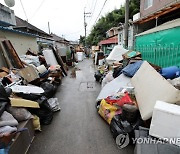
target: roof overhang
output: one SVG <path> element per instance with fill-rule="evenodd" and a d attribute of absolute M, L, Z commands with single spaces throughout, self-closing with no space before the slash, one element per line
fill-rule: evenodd
<path fill-rule="evenodd" d="M 147 17 L 140 18 L 139 20 L 135 21 L 134 20 L 134 24 L 142 24 L 152 20 L 155 19 L 159 18 L 161 16 L 176 10 L 180 8 L 180 1 L 179 3 L 173 4 L 163 8 L 160 10 L 151 14 L 146 16 Z"/>
<path fill-rule="evenodd" d="M 7 31 L 15 33 L 24 35 L 33 37 L 37 37 L 37 35 L 32 34 L 24 32 L 18 30 L 12 29 L 8 27 L 6 27 L 0 26 L 0 30 L 5 31 Z"/>

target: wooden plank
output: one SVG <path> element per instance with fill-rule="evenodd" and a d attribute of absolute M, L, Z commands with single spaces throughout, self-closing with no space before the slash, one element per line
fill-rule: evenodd
<path fill-rule="evenodd" d="M 60 55 L 59 54 L 61 53 L 58 54 L 56 49 L 52 48 L 54 49 L 52 49 L 56 59 L 58 63 L 61 67 L 62 70 L 65 75 L 67 76 L 67 73 L 65 69 L 64 68 L 63 60 L 62 59 Z"/>
<path fill-rule="evenodd" d="M 7 54 L 8 54 L 9 59 L 11 59 L 11 62 L 14 67 L 19 68 L 19 69 L 24 68 L 24 66 L 17 53 L 13 46 L 9 40 L 5 40 L 3 41 L 2 42 L 2 43 L 5 49 Z"/>

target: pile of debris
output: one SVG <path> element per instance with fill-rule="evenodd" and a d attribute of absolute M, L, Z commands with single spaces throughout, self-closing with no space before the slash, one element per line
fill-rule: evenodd
<path fill-rule="evenodd" d="M 29 49 L 25 55 L 18 56 L 18 55 L 10 41 L 6 40 L 1 42 L 1 48 L 3 52 L 3 57 L 8 67 L 2 67 L 0 70 L 0 149 L 7 149 L 7 146 L 10 152 L 13 148 L 11 146 L 15 145 L 11 138 L 15 138 L 17 141 L 17 136 L 18 132 L 26 130 L 25 127 L 28 127 L 28 131 L 30 132 L 31 126 L 27 124 L 21 127 L 21 123 L 25 121 L 29 121 L 34 125 L 34 129 L 41 131 L 41 125 L 47 125 L 51 123 L 53 119 L 53 116 L 56 111 L 60 111 L 60 107 L 59 103 L 58 98 L 53 98 L 56 92 L 58 87 L 61 83 L 62 78 L 67 75 L 67 71 L 66 66 L 63 62 L 60 55 L 58 53 L 55 48 L 44 49 L 41 54 L 34 53 Z M 33 137 L 28 139 L 28 147 Z"/>
<path fill-rule="evenodd" d="M 126 51 L 121 53 L 119 61 L 111 61 L 111 65 L 100 66 L 98 72 L 96 72 L 95 77 L 97 81 L 101 81 L 102 87 L 101 91 L 96 100 L 98 113 L 110 126 L 110 130 L 116 142 L 117 146 L 121 149 L 125 147 L 130 143 L 136 144 L 135 153 L 157 153 L 163 148 L 168 151 L 174 148 L 174 154 L 180 149 L 179 134 L 178 125 L 180 117 L 180 95 L 180 68 L 173 66 L 165 68 L 162 68 L 142 60 L 140 52 L 132 51 Z M 150 147 L 148 145 L 147 140 L 152 143 Z M 155 146 L 156 150 L 152 151 Z M 154 144 L 158 142 L 158 144 Z"/>

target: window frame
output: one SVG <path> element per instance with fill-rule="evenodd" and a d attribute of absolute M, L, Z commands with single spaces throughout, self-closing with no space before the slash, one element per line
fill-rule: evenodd
<path fill-rule="evenodd" d="M 153 0 L 144 0 L 144 10 L 146 10 L 151 7 L 153 6 Z M 149 4 L 150 2 L 150 6 Z"/>

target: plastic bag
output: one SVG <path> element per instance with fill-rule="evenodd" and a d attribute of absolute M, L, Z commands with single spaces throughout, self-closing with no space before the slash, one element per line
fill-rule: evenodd
<path fill-rule="evenodd" d="M 139 110 L 138 109 L 135 105 L 125 104 L 124 104 L 122 108 L 122 119 L 126 120 L 131 123 L 135 122 L 136 121 L 139 114 Z"/>
<path fill-rule="evenodd" d="M 132 142 L 132 138 L 134 138 L 135 134 L 134 136 L 134 131 L 136 128 L 137 130 L 139 126 L 142 125 L 142 121 L 141 118 L 138 117 L 134 123 L 129 123 L 126 119 L 125 121 L 122 117 L 122 115 L 118 115 L 114 116 L 110 124 L 110 130 L 113 136 L 113 137 L 116 141 L 117 146 L 121 149 L 125 147 L 131 142 Z"/>
<path fill-rule="evenodd" d="M 52 111 L 55 112 L 60 110 L 61 109 L 59 105 L 58 98 L 51 98 L 47 100 L 47 102 L 51 108 Z"/>
<path fill-rule="evenodd" d="M 57 88 L 57 87 L 50 83 L 46 82 L 42 83 L 40 86 L 45 92 L 44 91 L 44 96 L 46 96 L 48 98 L 54 97 L 52 96 L 54 95 Z"/>
<path fill-rule="evenodd" d="M 132 104 L 133 106 L 133 102 L 128 94 L 129 93 L 125 93 L 125 95 L 119 98 L 116 98 L 112 96 L 108 96 L 105 100 L 111 105 L 116 103 L 117 104 L 122 107 L 124 104 Z"/>
<path fill-rule="evenodd" d="M 162 68 L 160 71 L 160 73 L 164 78 L 169 79 L 173 79 L 180 76 L 180 68 L 179 68 L 176 66 L 172 66 L 170 67 Z"/>
<path fill-rule="evenodd" d="M 101 85 L 102 85 L 103 88 L 107 83 L 111 82 L 114 78 L 112 75 L 113 72 L 111 70 L 104 78 L 102 81 Z"/>
<path fill-rule="evenodd" d="M 42 131 L 41 130 L 40 119 L 37 115 L 33 115 L 33 122 L 34 130 Z"/>
<path fill-rule="evenodd" d="M 41 98 L 36 101 L 39 103 L 40 107 L 40 109 L 30 109 L 30 112 L 38 116 L 40 119 L 41 124 L 47 125 L 50 124 L 53 118 L 53 111 L 52 111 L 50 106 L 47 102 L 47 98 L 44 96 L 41 97 Z"/>
<path fill-rule="evenodd" d="M 7 111 L 12 114 L 15 119 L 19 122 L 27 120 L 31 118 L 32 116 L 30 112 L 26 109 L 25 108 L 21 108 L 17 107 L 19 108 L 9 106 L 8 108 L 7 106 Z"/>
<path fill-rule="evenodd" d="M 0 82 L 0 102 L 10 102 L 10 101 L 6 92 L 2 84 Z"/>
<path fill-rule="evenodd" d="M 110 124 L 113 117 L 118 114 L 121 114 L 122 111 L 121 108 L 119 108 L 116 106 L 108 104 L 104 99 L 103 99 L 100 104 L 98 113 L 102 116 L 100 117 L 102 117 Z"/>

